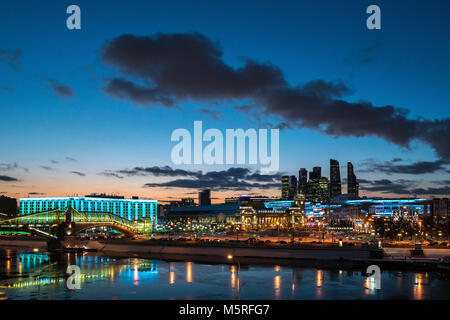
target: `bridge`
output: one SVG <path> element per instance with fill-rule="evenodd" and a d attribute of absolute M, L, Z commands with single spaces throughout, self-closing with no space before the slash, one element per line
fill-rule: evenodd
<path fill-rule="evenodd" d="M 56 239 L 63 240 L 65 236 L 74 236 L 88 229 L 96 227 L 106 226 L 118 231 L 128 236 L 133 236 L 139 234 L 143 234 L 151 232 L 153 226 L 151 222 L 132 221 L 109 212 L 96 212 L 82 213 L 68 206 L 65 211 L 57 210 L 42 212 L 19 216 L 12 218 L 0 220 L 0 228 L 4 230 L 24 231 L 43 236 L 50 239 Z"/>

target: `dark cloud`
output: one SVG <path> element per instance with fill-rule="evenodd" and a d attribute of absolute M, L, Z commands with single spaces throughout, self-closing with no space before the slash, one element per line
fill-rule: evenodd
<path fill-rule="evenodd" d="M 159 90 L 155 88 L 151 88 L 145 87 L 123 79 L 114 78 L 110 80 L 108 84 L 104 89 L 107 93 L 117 98 L 130 100 L 138 104 L 142 105 L 152 103 L 163 105 L 166 107 L 171 108 L 176 107 L 175 102 Z"/>
<path fill-rule="evenodd" d="M 73 98 L 74 96 L 74 92 L 72 88 L 67 85 L 57 82 L 56 80 L 48 79 L 47 81 L 50 88 L 59 96 L 65 98 Z"/>
<path fill-rule="evenodd" d="M 144 187 L 163 187 L 192 188 L 196 189 L 207 188 L 218 190 L 247 190 L 251 188 L 258 188 L 267 189 L 280 187 L 281 175 L 277 174 L 268 175 L 257 172 L 253 172 L 246 168 L 229 168 L 229 170 L 204 172 L 200 171 L 191 171 L 180 169 L 174 169 L 168 166 L 159 167 L 156 166 L 152 167 L 136 167 L 132 169 L 128 169 L 112 171 L 106 171 L 98 174 L 102 175 L 124 179 L 124 176 L 145 176 L 168 177 L 181 177 L 181 179 L 176 179 L 171 181 L 158 183 L 147 183 Z"/>
<path fill-rule="evenodd" d="M 366 168 L 359 171 L 363 172 L 373 172 L 377 173 L 382 172 L 388 174 L 410 174 L 415 175 L 433 173 L 441 171 L 446 171 L 446 165 L 450 163 L 444 160 L 428 161 L 422 161 L 416 162 L 409 164 L 396 164 L 402 160 L 397 158 L 390 161 L 382 162 L 382 163 L 375 161 L 369 161 L 365 163 Z"/>
<path fill-rule="evenodd" d="M 21 169 L 25 171 L 25 172 L 29 172 L 28 168 L 23 167 L 19 166 L 16 162 L 12 163 L 0 163 L 0 171 L 12 171 L 17 169 Z"/>
<path fill-rule="evenodd" d="M 269 175 L 261 174 L 258 172 L 252 172 L 246 168 L 229 168 L 231 169 L 220 171 L 211 171 L 206 173 L 198 172 L 192 172 L 194 179 L 178 179 L 167 182 L 157 183 L 148 183 L 143 186 L 148 187 L 165 187 L 188 188 L 198 189 L 205 188 L 209 188 L 215 190 L 248 190 L 252 188 L 268 189 L 280 187 L 281 176 L 278 174 Z"/>
<path fill-rule="evenodd" d="M 444 187 L 440 187 L 418 188 L 411 190 L 412 193 L 418 195 L 450 195 L 450 186 L 446 186 Z"/>
<path fill-rule="evenodd" d="M 56 169 L 53 168 L 48 166 L 40 166 L 41 168 L 48 171 L 52 171 Z"/>
<path fill-rule="evenodd" d="M 70 172 L 79 176 L 84 176 L 87 174 L 77 171 L 72 171 Z"/>
<path fill-rule="evenodd" d="M 54 164 L 58 164 L 59 162 L 55 160 L 51 160 L 50 162 Z"/>
<path fill-rule="evenodd" d="M 76 162 L 77 160 L 75 158 L 69 157 L 64 158 L 69 161 Z"/>
<path fill-rule="evenodd" d="M 366 191 L 379 192 L 388 194 L 407 195 L 413 196 L 420 195 L 450 195 L 449 180 L 432 181 L 431 183 L 445 186 L 441 187 L 420 187 L 425 183 L 422 181 L 405 180 L 403 179 L 395 180 L 383 179 L 371 181 L 367 180 L 359 179 L 358 180 L 360 184 L 360 189 Z"/>
<path fill-rule="evenodd" d="M 400 180 L 395 182 L 387 179 L 381 179 L 379 180 L 369 181 L 365 184 L 361 184 L 361 190 L 393 194 L 408 195 L 412 193 L 407 189 L 411 185 L 411 181 Z"/>
<path fill-rule="evenodd" d="M 106 172 L 98 173 L 98 175 L 102 175 L 108 177 L 113 177 L 117 178 L 122 179 L 125 177 L 118 175 L 120 174 L 114 173 L 116 172 L 104 171 Z"/>
<path fill-rule="evenodd" d="M 15 162 L 13 163 L 0 163 L 0 171 L 11 171 L 19 168 L 18 164 Z"/>
<path fill-rule="evenodd" d="M 344 60 L 346 63 L 360 65 L 366 65 L 371 63 L 374 62 L 379 53 L 382 46 L 381 45 L 381 41 L 378 40 L 374 41 L 368 45 L 358 50 L 353 54 L 348 57 Z"/>
<path fill-rule="evenodd" d="M 21 50 L 17 50 L 13 51 L 9 50 L 0 50 L 0 60 L 2 60 L 6 62 L 10 65 L 15 69 L 18 69 L 19 67 L 19 59 L 22 53 Z"/>
<path fill-rule="evenodd" d="M 0 181 L 10 182 L 11 181 L 17 181 L 19 180 L 13 177 L 2 175 L 0 175 Z"/>
<path fill-rule="evenodd" d="M 14 89 L 10 87 L 4 87 L 0 89 L 3 91 L 5 91 L 10 93 L 14 91 Z"/>
<path fill-rule="evenodd" d="M 190 171 L 179 169 L 173 169 L 169 166 L 158 167 L 157 165 L 153 167 L 135 167 L 132 169 L 117 170 L 115 173 L 124 175 L 129 176 L 147 176 L 151 175 L 156 176 L 167 176 L 171 177 L 180 176 L 184 176 L 197 177 L 202 175 L 202 171 Z"/>
<path fill-rule="evenodd" d="M 206 109 L 207 108 L 203 108 L 199 110 L 200 113 L 208 115 L 212 118 L 216 120 L 218 120 L 222 115 L 222 113 L 216 110 Z"/>
<path fill-rule="evenodd" d="M 43 195 L 46 193 L 34 192 L 29 192 L 28 195 Z"/>
<path fill-rule="evenodd" d="M 369 136 L 376 136 L 403 147 L 409 147 L 412 140 L 418 140 L 431 146 L 442 159 L 450 160 L 450 149 L 447 144 L 450 139 L 450 118 L 432 120 L 408 118 L 408 110 L 388 105 L 379 107 L 367 101 L 347 102 L 341 98 L 350 93 L 350 89 L 341 82 L 330 82 L 322 80 L 313 80 L 301 86 L 292 87 L 288 84 L 279 68 L 269 63 L 256 62 L 249 59 L 243 61 L 243 66 L 236 68 L 224 63 L 220 46 L 199 33 L 173 34 L 158 33 L 151 37 L 128 35 L 120 36 L 108 42 L 102 49 L 102 61 L 118 68 L 123 75 L 138 79 L 141 83 L 135 83 L 120 77 L 110 79 L 105 89 L 108 94 L 144 105 L 161 105 L 172 108 L 180 100 L 211 101 L 246 99 L 250 101 L 251 108 L 263 115 L 280 117 L 292 127 L 313 129 L 335 137 L 350 136 L 360 137 Z"/>

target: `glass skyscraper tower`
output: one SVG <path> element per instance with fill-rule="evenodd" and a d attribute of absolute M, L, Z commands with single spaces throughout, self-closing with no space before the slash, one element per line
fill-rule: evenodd
<path fill-rule="evenodd" d="M 330 199 L 334 199 L 333 198 L 342 194 L 341 185 L 340 169 L 338 160 L 330 159 Z"/>

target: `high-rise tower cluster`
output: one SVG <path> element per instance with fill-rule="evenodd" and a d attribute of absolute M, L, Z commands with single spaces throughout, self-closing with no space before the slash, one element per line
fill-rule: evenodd
<path fill-rule="evenodd" d="M 330 179 L 323 177 L 321 167 L 317 166 L 313 168 L 313 170 L 309 172 L 309 180 L 308 177 L 308 171 L 304 168 L 300 168 L 298 178 L 294 176 L 282 176 L 282 192 L 281 196 L 282 200 L 293 200 L 297 195 L 301 195 L 309 201 L 317 203 L 318 202 L 326 203 L 333 199 L 342 195 L 342 188 L 339 162 L 334 159 L 330 159 Z M 348 161 L 347 168 L 347 192 L 349 196 L 358 197 L 358 193 L 359 185 L 356 179 L 352 163 Z"/>

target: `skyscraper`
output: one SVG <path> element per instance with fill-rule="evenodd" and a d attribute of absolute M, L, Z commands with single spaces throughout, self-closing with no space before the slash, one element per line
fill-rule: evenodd
<path fill-rule="evenodd" d="M 325 177 L 320 177 L 322 178 L 314 179 L 310 179 L 307 184 L 306 191 L 306 200 L 310 202 L 317 203 L 325 203 L 328 201 L 329 197 L 329 182 L 327 178 Z"/>
<path fill-rule="evenodd" d="M 301 168 L 299 171 L 298 186 L 298 188 L 297 193 L 305 195 L 306 194 L 307 176 L 308 173 L 306 169 L 305 168 Z"/>
<path fill-rule="evenodd" d="M 199 192 L 199 204 L 200 206 L 211 205 L 210 190 L 211 189 L 206 189 Z"/>
<path fill-rule="evenodd" d="M 284 200 L 288 200 L 289 196 L 290 181 L 289 176 L 282 176 L 281 183 L 282 184 L 281 189 L 281 199 Z"/>
<path fill-rule="evenodd" d="M 293 200 L 295 196 L 297 193 L 297 180 L 296 176 L 290 176 L 289 187 L 289 194 L 288 196 L 289 200 Z"/>
<path fill-rule="evenodd" d="M 330 199 L 334 199 L 333 198 L 342 194 L 341 186 L 340 169 L 338 160 L 330 159 Z"/>
<path fill-rule="evenodd" d="M 293 200 L 297 192 L 297 180 L 296 176 L 282 176 L 282 189 L 281 196 L 282 200 Z"/>
<path fill-rule="evenodd" d="M 356 180 L 356 177 L 354 173 L 354 169 L 352 164 L 353 163 L 349 162 L 347 164 L 347 192 L 349 195 L 353 195 L 357 197 L 358 197 L 359 185 Z"/>
<path fill-rule="evenodd" d="M 309 173 L 309 180 L 318 179 L 322 178 L 321 177 L 321 167 L 315 166 L 317 167 L 313 167 L 313 171 Z"/>

